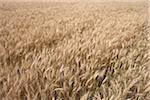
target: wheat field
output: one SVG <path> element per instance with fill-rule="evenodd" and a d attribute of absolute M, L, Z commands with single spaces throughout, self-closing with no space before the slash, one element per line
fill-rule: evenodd
<path fill-rule="evenodd" d="M 150 100 L 150 88 L 148 67 L 149 63 L 148 51 L 149 47 L 148 41 L 148 11 L 147 2 L 141 2 L 75 2 L 23 2 L 25 3 L 17 2 L 0 2 L 0 100 Z"/>

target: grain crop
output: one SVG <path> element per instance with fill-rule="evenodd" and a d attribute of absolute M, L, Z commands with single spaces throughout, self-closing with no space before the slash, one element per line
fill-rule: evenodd
<path fill-rule="evenodd" d="M 143 1 L 144 2 L 60 2 L 17 2 L 0 2 L 0 99 L 3 100 L 150 100 L 150 91 L 149 72 L 148 68 L 149 62 L 148 52 L 149 46 L 148 41 L 148 11 L 147 2 Z"/>

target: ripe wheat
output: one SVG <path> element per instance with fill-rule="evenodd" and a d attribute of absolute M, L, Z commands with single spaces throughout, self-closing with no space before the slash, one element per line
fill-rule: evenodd
<path fill-rule="evenodd" d="M 111 3 L 60 3 L 56 2 L 42 3 L 3 3 L 0 7 L 0 98 L 3 100 L 74 100 L 125 100 L 129 99 L 132 100 L 149 100 L 150 91 L 148 71 L 148 64 L 149 60 L 148 55 L 148 43 L 147 20 L 148 22 L 147 6 L 146 2 L 128 3 L 111 2 Z"/>

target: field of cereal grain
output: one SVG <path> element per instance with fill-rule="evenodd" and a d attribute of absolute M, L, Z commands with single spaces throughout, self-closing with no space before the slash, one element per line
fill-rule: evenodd
<path fill-rule="evenodd" d="M 148 25 L 148 15 L 147 2 L 79 2 L 23 2 L 1 2 L 0 5 L 0 96 L 1 100 L 150 100 L 150 85 L 148 82 L 149 78 L 148 73 L 148 64 L 149 60 L 148 55 L 148 34 L 147 29 Z"/>

